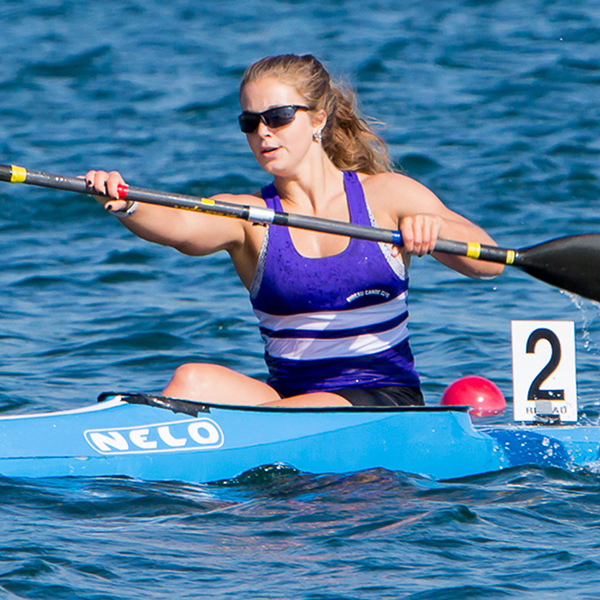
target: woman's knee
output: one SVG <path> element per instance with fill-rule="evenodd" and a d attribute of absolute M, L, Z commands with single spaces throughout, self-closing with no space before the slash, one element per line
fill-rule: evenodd
<path fill-rule="evenodd" d="M 179 398 L 183 398 L 201 402 L 224 404 L 257 405 L 267 401 L 279 399 L 277 392 L 266 384 L 219 365 L 199 363 L 186 363 L 176 369 L 170 382 L 163 391 L 163 395 Z"/>
<path fill-rule="evenodd" d="M 199 392 L 203 391 L 209 386 L 213 386 L 218 377 L 223 376 L 222 371 L 227 369 L 218 365 L 199 363 L 186 363 L 178 367 L 175 371 L 171 380 L 170 385 L 183 389 Z"/>

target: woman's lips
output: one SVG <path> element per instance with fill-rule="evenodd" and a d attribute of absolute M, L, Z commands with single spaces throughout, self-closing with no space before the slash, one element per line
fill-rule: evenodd
<path fill-rule="evenodd" d="M 261 149 L 261 154 L 263 154 L 265 156 L 270 156 L 274 154 L 280 148 L 276 147 L 269 147 Z"/>

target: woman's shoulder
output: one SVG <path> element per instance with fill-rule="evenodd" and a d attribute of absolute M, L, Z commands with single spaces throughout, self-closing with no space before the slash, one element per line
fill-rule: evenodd
<path fill-rule="evenodd" d="M 367 196 L 382 197 L 396 197 L 420 195 L 434 195 L 431 191 L 422 184 L 410 177 L 401 173 L 391 172 L 386 172 L 374 174 L 359 173 L 357 174 Z"/>
<path fill-rule="evenodd" d="M 208 199 L 218 202 L 233 203 L 233 204 L 244 205 L 248 204 L 258 206 L 265 206 L 261 191 L 258 191 L 253 193 L 238 194 L 228 193 L 220 193 L 212 196 Z"/>

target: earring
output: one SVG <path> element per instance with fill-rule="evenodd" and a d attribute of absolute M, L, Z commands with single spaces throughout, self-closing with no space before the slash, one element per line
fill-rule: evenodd
<path fill-rule="evenodd" d="M 313 139 L 315 142 L 320 143 L 322 142 L 322 131 L 318 131 L 313 134 Z"/>

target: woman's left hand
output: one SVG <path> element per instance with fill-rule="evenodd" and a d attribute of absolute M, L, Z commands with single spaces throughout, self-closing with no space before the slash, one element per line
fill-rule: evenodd
<path fill-rule="evenodd" d="M 407 254 L 421 256 L 432 253 L 438 238 L 443 222 L 442 217 L 434 214 L 417 214 L 404 217 L 400 222 L 400 229 L 403 241 L 403 249 Z M 397 247 L 394 247 L 392 255 L 397 256 L 401 250 Z"/>

